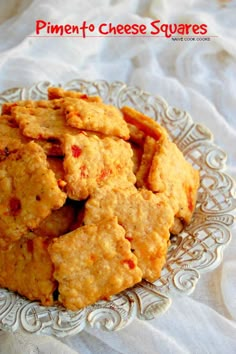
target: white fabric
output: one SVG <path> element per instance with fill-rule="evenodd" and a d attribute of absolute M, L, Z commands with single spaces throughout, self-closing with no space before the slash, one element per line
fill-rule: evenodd
<path fill-rule="evenodd" d="M 55 84 L 63 83 L 75 78 L 82 78 L 90 80 L 103 79 L 110 81 L 121 80 L 162 96 L 172 105 L 188 111 L 196 122 L 204 123 L 214 134 L 216 143 L 228 153 L 228 173 L 236 178 L 236 120 L 235 116 L 236 106 L 235 94 L 236 86 L 236 1 L 231 0 L 146 0 L 115 1 L 77 0 L 9 0 L 0 2 L 0 91 L 17 86 L 29 86 L 38 81 L 49 80 Z M 114 333 L 105 333 L 99 330 L 89 329 L 77 335 L 60 340 L 53 338 L 0 332 L 0 354 L 56 353 L 109 354 L 125 353 L 136 354 L 223 353 L 232 354 L 236 352 L 236 239 L 236 233 L 234 229 L 232 242 L 225 252 L 222 264 L 215 270 L 202 276 L 193 295 L 176 299 L 169 310 L 161 316 L 149 322 L 136 320 L 125 329 Z M 150 38 L 35 38 L 27 36 L 34 34 L 36 19 L 43 19 L 52 23 L 64 23 L 79 24 L 85 20 L 98 24 L 102 22 L 148 23 L 157 18 L 164 22 L 207 23 L 210 29 L 210 35 L 219 36 L 208 42 L 175 42 L 166 39 Z"/>

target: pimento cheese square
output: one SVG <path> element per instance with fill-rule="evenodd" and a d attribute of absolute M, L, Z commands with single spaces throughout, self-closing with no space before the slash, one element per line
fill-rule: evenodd
<path fill-rule="evenodd" d="M 133 166 L 132 157 L 133 153 L 130 144 L 121 139 L 117 139 L 110 137 L 99 136 L 82 132 L 76 136 L 66 135 L 64 139 L 64 150 L 65 156 L 64 160 L 65 180 L 67 184 L 67 191 L 68 195 L 71 199 L 80 200 L 86 199 L 90 195 L 94 193 L 96 189 L 101 187 L 105 184 L 126 185 L 134 184 L 136 180 L 133 170 Z"/>
<path fill-rule="evenodd" d="M 169 207 L 168 202 L 164 196 L 160 195 L 156 195 L 150 191 L 143 189 L 138 191 L 135 187 L 125 188 L 110 188 L 104 187 L 99 190 L 86 202 L 84 220 L 85 225 L 96 223 L 115 216 L 118 218 L 118 223 L 123 226 L 126 232 L 126 238 L 130 241 L 132 250 L 138 261 L 138 265 L 141 269 L 143 273 L 143 278 L 149 281 L 154 281 L 159 278 L 161 271 L 166 259 L 167 247 L 170 234 L 169 229 L 173 223 L 174 217 L 172 209 Z"/>
<path fill-rule="evenodd" d="M 142 273 L 137 264 L 137 259 L 131 251 L 129 242 L 125 238 L 125 231 L 117 222 L 117 218 L 113 218 L 97 224 L 84 226 L 73 231 L 54 240 L 49 247 L 49 252 L 53 263 L 55 267 L 54 276 L 59 284 L 59 299 L 65 307 L 71 310 L 78 310 L 95 302 L 102 299 L 107 299 L 114 294 L 116 294 L 127 288 L 131 287 L 135 284 L 141 281 Z"/>
<path fill-rule="evenodd" d="M 17 240 L 29 230 L 35 229 L 40 223 L 44 219 L 50 214 L 51 210 L 60 208 L 64 203 L 66 199 L 66 194 L 59 189 L 54 173 L 49 169 L 45 154 L 42 148 L 33 142 L 26 144 L 15 153 L 13 153 L 4 160 L 0 162 L 0 188 L 1 192 L 0 197 L 0 248 L 7 247 L 12 242 Z"/>

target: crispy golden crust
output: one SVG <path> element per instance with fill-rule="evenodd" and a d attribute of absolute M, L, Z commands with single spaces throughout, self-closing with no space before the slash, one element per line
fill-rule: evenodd
<path fill-rule="evenodd" d="M 24 100 L 13 102 L 8 102 L 3 104 L 2 107 L 2 114 L 7 115 L 11 115 L 15 107 L 34 108 L 39 108 L 54 109 L 58 109 L 61 107 L 61 103 L 65 101 L 62 99 L 56 99 L 51 101 L 45 100 L 36 100 L 38 101 L 30 100 Z"/>
<path fill-rule="evenodd" d="M 149 188 L 155 192 L 163 192 L 167 197 L 176 217 L 181 219 L 186 223 L 190 222 L 195 206 L 197 194 L 197 190 L 199 186 L 199 172 L 194 169 L 190 163 L 186 161 L 182 153 L 175 144 L 167 140 L 157 142 L 157 150 L 153 158 L 148 178 Z"/>
<path fill-rule="evenodd" d="M 17 151 L 22 145 L 30 141 L 31 140 L 27 138 L 22 135 L 19 129 L 16 125 L 14 121 L 11 116 L 3 115 L 5 116 L 0 116 L 0 161 L 4 159 L 10 154 Z"/>
<path fill-rule="evenodd" d="M 164 265 L 167 249 L 167 245 L 169 237 L 169 229 L 173 222 L 173 212 L 164 197 L 155 195 L 151 192 L 147 190 L 143 190 L 137 191 L 135 187 L 125 189 L 111 188 L 103 188 L 98 191 L 86 203 L 85 209 L 84 224 L 96 223 L 107 218 L 117 216 L 119 224 L 123 226 L 126 231 L 126 237 L 131 243 L 131 247 L 138 259 L 138 265 L 142 270 L 144 278 L 150 281 L 156 280 L 160 275 L 161 269 Z"/>
<path fill-rule="evenodd" d="M 48 237 L 58 237 L 68 232 L 69 232 L 70 228 L 74 221 L 75 217 L 75 209 L 70 205 L 64 205 L 63 207 L 57 210 L 53 211 L 52 212 L 46 219 L 44 219 L 34 231 L 35 234 L 39 236 Z"/>
<path fill-rule="evenodd" d="M 117 139 L 110 137 L 99 137 L 93 134 L 82 133 L 76 136 L 66 135 L 64 141 L 64 149 L 65 157 L 64 161 L 65 179 L 67 183 L 67 190 L 68 196 L 72 199 L 80 200 L 85 199 L 90 195 L 98 188 L 102 187 L 104 184 L 125 185 L 134 184 L 136 180 L 133 173 L 132 150 L 129 143 L 126 142 L 121 139 Z"/>
<path fill-rule="evenodd" d="M 115 107 L 110 105 L 106 105 L 102 103 L 87 102 L 87 101 L 80 99 L 75 99 L 67 98 L 62 106 L 64 106 L 67 124 L 78 129 L 92 131 L 102 133 L 106 135 L 115 136 L 122 138 L 126 140 L 129 138 L 129 130 L 126 123 L 123 118 L 121 112 Z"/>
<path fill-rule="evenodd" d="M 27 232 L 27 230 L 36 228 L 43 219 L 46 218 L 53 209 L 57 209 L 63 205 L 67 196 L 59 188 L 54 173 L 48 167 L 45 154 L 41 147 L 33 142 L 26 144 L 20 149 L 16 153 L 12 153 L 9 157 L 0 163 L 0 188 L 1 192 L 0 197 L 0 247 L 6 247 L 11 241 L 15 241 Z"/>
<path fill-rule="evenodd" d="M 61 140 L 65 133 L 72 134 L 76 134 L 78 133 L 77 129 L 67 126 L 64 115 L 62 109 L 53 109 L 49 108 L 47 109 L 39 107 L 35 108 L 29 108 L 17 106 L 12 109 L 12 114 L 15 120 L 19 126 L 22 132 L 22 134 L 28 137 L 36 139 L 56 139 Z"/>
<path fill-rule="evenodd" d="M 146 135 L 150 136 L 156 140 L 167 137 L 167 131 L 161 126 L 151 118 L 137 111 L 133 108 L 127 106 L 123 106 L 121 110 L 124 116 L 125 121 L 128 123 L 133 125 Z"/>
<path fill-rule="evenodd" d="M 43 305 L 53 305 L 53 293 L 56 288 L 56 283 L 53 277 L 53 266 L 47 250 L 48 246 L 48 240 L 40 237 L 35 237 L 30 239 L 22 239 L 16 242 L 7 250 L 0 250 L 0 287 L 4 287 L 14 291 L 16 291 L 25 296 L 31 300 L 40 300 Z"/>
<path fill-rule="evenodd" d="M 130 244 L 125 238 L 125 231 L 117 222 L 116 218 L 111 219 L 94 225 L 87 225 L 76 230 L 53 241 L 49 248 L 50 255 L 55 267 L 54 277 L 59 282 L 59 299 L 67 309 L 78 310 L 101 299 L 107 299 L 112 295 L 132 286 L 141 280 L 143 274 L 137 265 L 137 259 L 130 250 Z"/>
<path fill-rule="evenodd" d="M 64 98 L 68 97 L 71 98 L 77 98 L 82 99 L 89 102 L 97 102 L 101 103 L 102 101 L 102 99 L 98 96 L 89 96 L 86 94 L 80 92 L 74 91 L 68 91 L 58 87 L 49 87 L 48 90 L 48 99 L 50 100 Z"/>

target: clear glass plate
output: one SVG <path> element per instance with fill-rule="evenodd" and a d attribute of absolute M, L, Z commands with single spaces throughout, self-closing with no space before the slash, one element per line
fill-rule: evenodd
<path fill-rule="evenodd" d="M 114 331 L 125 327 L 136 317 L 142 320 L 148 320 L 167 310 L 171 303 L 171 299 L 179 293 L 189 294 L 193 292 L 201 273 L 210 271 L 220 264 L 224 248 L 230 242 L 231 236 L 230 227 L 233 223 L 236 204 L 234 181 L 224 172 L 227 155 L 221 149 L 214 144 L 211 132 L 203 126 L 194 123 L 188 113 L 169 106 L 163 98 L 151 95 L 138 88 L 128 86 L 124 83 L 118 82 L 109 83 L 101 80 L 92 82 L 81 80 L 74 80 L 62 86 L 66 89 L 75 90 L 92 95 L 100 95 L 105 102 L 120 107 L 126 105 L 132 106 L 162 124 L 168 131 L 172 140 L 176 143 L 187 159 L 195 167 L 200 170 L 201 181 L 195 213 L 191 224 L 177 236 L 172 237 L 166 264 L 162 272 L 161 278 L 154 284 L 144 281 L 132 288 L 112 297 L 111 301 L 100 301 L 77 312 L 72 312 L 60 307 L 43 307 L 36 302 L 32 302 L 14 293 L 4 289 L 0 289 L 0 329 L 10 331 L 21 330 L 30 333 L 53 335 L 60 337 L 75 334 L 83 330 L 86 326 L 97 327 L 110 331 Z M 40 82 L 29 88 L 14 88 L 3 92 L 0 96 L 0 104 L 9 101 L 32 99 L 47 99 L 47 88 L 54 84 L 47 82 Z"/>

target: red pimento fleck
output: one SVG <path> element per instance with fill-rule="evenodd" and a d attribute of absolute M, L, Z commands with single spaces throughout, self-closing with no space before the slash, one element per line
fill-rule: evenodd
<path fill-rule="evenodd" d="M 31 253 L 33 253 L 34 248 L 33 241 L 34 240 L 29 239 L 27 242 L 27 251 Z"/>
<path fill-rule="evenodd" d="M 134 241 L 132 240 L 134 239 L 130 236 L 125 236 L 126 239 L 130 242 Z"/>
<path fill-rule="evenodd" d="M 17 216 L 17 213 L 18 215 L 21 209 L 21 202 L 18 198 L 14 197 L 12 197 L 9 202 L 10 212 L 11 215 L 13 216 Z"/>
<path fill-rule="evenodd" d="M 135 268 L 135 264 L 133 260 L 129 259 L 128 260 L 124 260 L 123 263 L 128 265 L 130 269 L 134 269 Z"/>
<path fill-rule="evenodd" d="M 98 180 L 102 180 L 109 176 L 112 172 L 112 170 L 108 168 L 104 168 L 101 172 L 99 176 Z"/>
<path fill-rule="evenodd" d="M 80 99 L 88 99 L 88 95 L 86 94 L 84 94 L 80 96 Z"/>
<path fill-rule="evenodd" d="M 82 151 L 82 150 L 79 146 L 75 145 L 71 145 L 73 146 L 71 148 L 73 157 L 77 158 L 81 155 Z"/>

